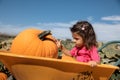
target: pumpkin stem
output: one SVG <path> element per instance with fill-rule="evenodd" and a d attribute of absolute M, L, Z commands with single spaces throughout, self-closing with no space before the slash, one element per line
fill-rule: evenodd
<path fill-rule="evenodd" d="M 44 37 L 48 35 L 52 33 L 51 32 L 49 29 L 48 31 L 44 31 L 38 35 L 39 39 L 44 40 L 46 38 Z"/>

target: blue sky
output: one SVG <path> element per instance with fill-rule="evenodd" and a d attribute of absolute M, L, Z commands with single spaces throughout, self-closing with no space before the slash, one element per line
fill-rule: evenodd
<path fill-rule="evenodd" d="M 17 34 L 23 30 L 27 28 L 35 28 L 45 30 L 51 30 L 54 37 L 61 39 L 71 38 L 72 40 L 71 34 L 69 30 L 69 26 L 70 27 L 76 22 L 82 20 L 86 20 L 90 22 L 93 26 L 97 35 L 97 40 L 99 41 L 103 41 L 120 40 L 120 34 L 119 36 L 120 28 L 120 0 L 0 0 L 0 32 L 3 33 L 13 34 Z"/>

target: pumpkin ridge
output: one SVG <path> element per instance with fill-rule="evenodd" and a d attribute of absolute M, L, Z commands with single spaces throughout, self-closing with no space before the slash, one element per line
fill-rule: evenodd
<path fill-rule="evenodd" d="M 38 46 L 36 52 L 37 55 L 38 53 L 38 56 L 42 56 L 43 55 L 39 53 L 42 53 L 43 47 L 44 47 L 43 43 L 41 43 L 39 42 Z M 42 47 L 40 46 L 39 45 L 43 45 Z M 41 47 L 42 49 L 40 49 Z"/>
<path fill-rule="evenodd" d="M 54 50 L 55 51 L 54 48 L 54 46 L 50 46 L 52 47 L 50 49 L 52 48 L 53 50 L 50 50 L 51 51 L 50 54 L 51 55 L 53 51 Z M 53 57 L 52 55 L 51 57 Z"/>
<path fill-rule="evenodd" d="M 56 42 L 54 41 L 55 46 L 51 46 L 54 47 L 53 50 L 54 51 L 57 51 L 55 53 L 57 54 L 52 57 L 56 57 L 57 59 L 58 55 L 58 48 Z"/>
<path fill-rule="evenodd" d="M 32 43 L 34 39 L 33 38 L 30 42 L 29 46 L 26 46 L 26 48 L 24 52 L 27 56 L 28 55 L 31 53 L 32 45 L 34 43 Z M 29 52 L 29 53 L 26 52 L 30 51 Z"/>
<path fill-rule="evenodd" d="M 34 56 L 39 56 L 39 54 L 37 54 L 36 50 L 37 50 L 39 45 L 37 45 L 41 42 L 36 41 L 36 39 L 33 39 L 31 47 L 30 51 L 31 49 L 31 53 L 35 52 L 34 53 L 33 57 Z M 35 46 L 37 47 L 33 47 L 33 45 Z M 42 44 L 43 43 L 41 43 L 41 44 Z"/>
<path fill-rule="evenodd" d="M 44 45 L 46 49 L 45 49 L 47 54 L 48 53 L 50 53 L 45 56 L 55 57 L 50 55 L 52 55 L 54 51 L 56 51 L 56 49 L 52 46 L 50 46 L 54 44 L 56 47 L 56 44 L 54 43 L 50 43 L 49 39 L 48 41 L 47 39 L 44 43 Z M 55 54 L 56 56 L 57 52 L 55 52 Z M 47 41 L 47 45 L 46 43 Z M 48 45 L 49 45 L 49 46 L 48 47 Z M 50 48 L 49 49 L 49 47 L 50 47 Z M 48 51 L 49 51 L 50 52 L 48 52 Z"/>
<path fill-rule="evenodd" d="M 50 50 L 51 48 L 49 48 L 49 46 L 48 46 L 49 44 L 48 43 L 44 43 L 45 49 L 44 51 L 45 51 L 45 55 L 46 57 L 49 56 L 49 57 L 52 57 L 50 56 L 51 51 Z M 48 54 L 46 54 L 47 52 Z M 51 47 L 51 46 L 50 47 Z M 48 51 L 49 51 L 49 52 Z"/>
<path fill-rule="evenodd" d="M 45 53 L 46 55 L 45 51 L 44 47 L 45 47 L 44 43 L 42 43 L 42 48 L 40 45 L 41 49 L 41 51 L 40 49 L 41 53 L 40 56 L 44 57 Z"/>

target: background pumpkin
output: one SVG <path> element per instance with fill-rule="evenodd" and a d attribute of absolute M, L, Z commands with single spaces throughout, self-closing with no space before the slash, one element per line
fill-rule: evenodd
<path fill-rule="evenodd" d="M 0 72 L 0 80 L 7 80 L 7 75 L 4 73 Z"/>
<path fill-rule="evenodd" d="M 55 40 L 51 34 L 50 35 L 50 31 L 46 31 L 35 29 L 29 28 L 31 29 L 27 29 L 18 34 L 13 41 L 10 49 L 10 52 L 17 54 L 27 55 L 32 56 L 36 56 L 47 57 L 51 57 L 56 58 L 58 53 L 58 49 L 57 46 L 54 41 L 55 41 Z"/>

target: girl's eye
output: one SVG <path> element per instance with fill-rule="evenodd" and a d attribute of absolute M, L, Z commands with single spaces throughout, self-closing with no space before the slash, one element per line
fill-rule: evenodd
<path fill-rule="evenodd" d="M 79 40 L 79 38 L 74 38 L 75 40 Z"/>

